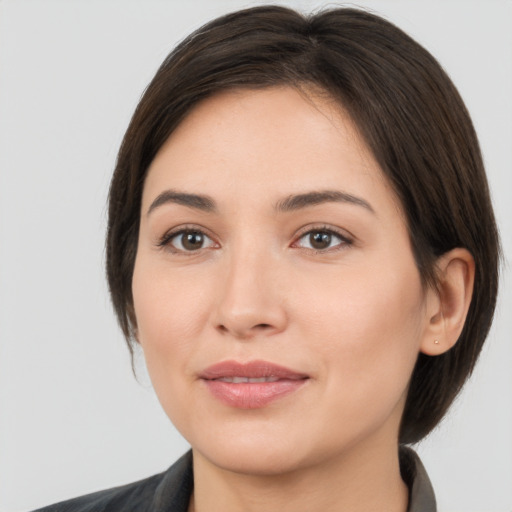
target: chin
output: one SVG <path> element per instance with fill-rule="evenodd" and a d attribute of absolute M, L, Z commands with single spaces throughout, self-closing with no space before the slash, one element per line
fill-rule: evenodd
<path fill-rule="evenodd" d="M 263 450 L 260 448 L 249 450 L 235 450 L 231 449 L 225 450 L 211 450 L 207 453 L 201 453 L 200 455 L 205 458 L 212 464 L 219 468 L 233 473 L 257 476 L 273 476 L 285 474 L 301 468 L 302 464 L 295 458 L 291 459 L 290 454 L 276 453 L 275 451 Z M 196 449 L 193 453 L 196 454 Z"/>
<path fill-rule="evenodd" d="M 214 435 L 211 443 L 206 439 L 196 445 L 192 443 L 194 454 L 207 460 L 212 464 L 224 470 L 242 474 L 264 476 L 273 476 L 296 470 L 307 464 L 307 456 L 303 449 L 304 445 L 292 436 L 281 436 L 275 435 L 271 438 L 260 433 L 243 436 L 234 435 L 228 431 L 228 435 Z"/>

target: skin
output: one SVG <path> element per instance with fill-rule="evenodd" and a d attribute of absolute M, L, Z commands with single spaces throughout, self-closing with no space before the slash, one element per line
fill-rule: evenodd
<path fill-rule="evenodd" d="M 467 309 L 471 288 L 471 258 L 459 249 L 439 263 L 447 286 L 439 293 L 423 287 L 414 260 L 401 207 L 381 171 L 343 110 L 325 97 L 301 94 L 290 87 L 224 92 L 199 104 L 174 132 L 152 162 L 144 186 L 138 247 L 133 279 L 133 292 L 138 340 L 143 349 L 152 383 L 164 410 L 193 448 L 195 489 L 190 511 L 225 511 L 407 510 L 407 490 L 400 477 L 397 452 L 398 430 L 409 380 L 419 351 L 439 354 L 455 343 Z M 259 409 L 232 408 L 214 397 L 197 375 L 208 366 L 226 360 L 245 362 L 259 358 L 308 374 L 309 379 L 299 390 Z M 288 196 L 328 190 L 341 192 L 366 202 L 324 201 L 287 211 L 275 210 Z M 151 208 L 156 198 L 167 191 L 207 196 L 216 203 L 214 212 L 164 199 Z M 183 246 L 183 235 L 169 236 L 183 228 L 204 233 L 203 245 Z M 311 247 L 311 231 L 331 241 L 317 251 Z"/>

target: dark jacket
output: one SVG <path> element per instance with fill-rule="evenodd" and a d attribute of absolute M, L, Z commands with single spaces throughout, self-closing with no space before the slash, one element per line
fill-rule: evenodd
<path fill-rule="evenodd" d="M 189 501 L 193 488 L 192 455 L 190 450 L 166 471 L 143 480 L 126 485 L 94 493 L 45 507 L 33 512 L 187 512 Z M 400 465 L 402 477 L 409 488 L 409 503 L 408 512 L 436 512 L 436 504 L 433 490 L 427 474 L 418 456 L 410 449 L 402 447 L 400 451 Z"/>

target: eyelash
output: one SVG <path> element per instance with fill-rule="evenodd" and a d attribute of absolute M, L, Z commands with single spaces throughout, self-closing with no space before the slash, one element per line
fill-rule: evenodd
<path fill-rule="evenodd" d="M 298 242 L 307 236 L 311 236 L 314 233 L 319 233 L 338 238 L 341 241 L 333 247 L 329 247 L 325 249 L 316 249 L 312 247 L 302 247 L 306 250 L 315 254 L 324 254 L 338 251 L 350 246 L 354 243 L 353 239 L 331 227 L 325 226 L 309 227 L 304 229 L 295 239 L 290 247 L 297 247 Z M 201 247 L 198 249 L 189 251 L 173 247 L 172 241 L 181 235 L 190 234 L 195 234 L 200 235 L 210 240 L 215 245 L 219 246 L 203 229 L 195 226 L 184 226 L 166 233 L 161 237 L 157 244 L 159 248 L 167 249 L 174 254 L 180 254 L 190 256 L 198 254 L 200 251 L 215 248 L 217 247 Z"/>
<path fill-rule="evenodd" d="M 314 233 L 320 233 L 329 235 L 329 236 L 338 238 L 341 241 L 333 247 L 330 247 L 326 249 L 303 248 L 316 254 L 324 254 L 339 251 L 351 246 L 354 242 L 354 240 L 346 234 L 341 233 L 339 230 L 323 225 L 325 226 L 313 227 L 314 228 L 309 227 L 305 228 L 303 232 L 299 234 L 299 235 L 293 243 L 292 247 L 296 245 L 298 241 Z"/>
<path fill-rule="evenodd" d="M 202 250 L 209 248 L 202 247 L 197 250 L 189 251 L 183 250 L 172 246 L 172 241 L 177 238 L 181 235 L 190 234 L 194 234 L 201 235 L 206 238 L 210 240 L 215 244 L 212 238 L 206 233 L 204 229 L 193 226 L 183 226 L 175 230 L 172 230 L 164 234 L 158 242 L 157 246 L 164 249 L 168 249 L 172 253 L 176 254 L 191 255 L 198 254 Z"/>

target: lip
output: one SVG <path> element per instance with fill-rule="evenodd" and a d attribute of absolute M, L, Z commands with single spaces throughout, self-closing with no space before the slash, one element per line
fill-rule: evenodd
<path fill-rule="evenodd" d="M 264 407 L 275 401 L 299 390 L 309 379 L 309 375 L 266 361 L 256 360 L 245 363 L 240 363 L 236 361 L 224 361 L 213 365 L 202 371 L 199 375 L 200 380 L 204 383 L 213 396 L 228 406 L 244 409 L 255 409 Z M 248 379 L 270 379 L 264 382 L 231 382 L 234 377 L 240 377 Z"/>

